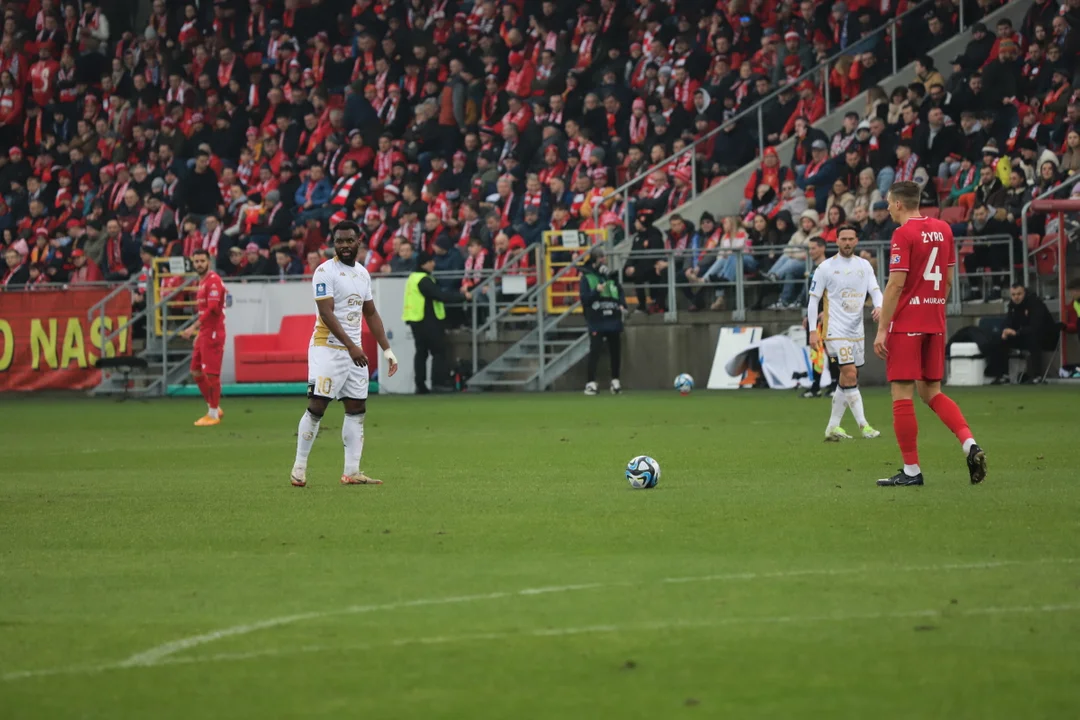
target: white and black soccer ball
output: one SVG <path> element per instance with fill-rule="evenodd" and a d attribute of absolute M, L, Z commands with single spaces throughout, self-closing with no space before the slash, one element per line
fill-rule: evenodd
<path fill-rule="evenodd" d="M 687 373 L 680 373 L 675 379 L 673 385 L 676 390 L 683 395 L 687 395 L 694 389 L 694 381 L 691 375 Z"/>
<path fill-rule="evenodd" d="M 628 463 L 626 469 L 626 478 L 631 487 L 635 489 L 647 489 L 655 487 L 659 480 L 661 471 L 657 461 L 648 456 L 637 456 Z"/>

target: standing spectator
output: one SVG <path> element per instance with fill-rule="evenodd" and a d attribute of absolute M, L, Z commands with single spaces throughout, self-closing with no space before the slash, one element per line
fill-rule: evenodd
<path fill-rule="evenodd" d="M 204 216 L 223 211 L 223 203 L 216 173 L 210 166 L 210 156 L 208 152 L 199 151 L 195 158 L 194 167 L 181 182 L 178 191 L 177 207 L 179 215 L 195 215 L 201 220 Z"/>
<path fill-rule="evenodd" d="M 963 261 L 965 272 L 969 277 L 969 301 L 981 301 L 983 296 L 979 285 L 983 274 L 978 271 L 985 269 L 994 273 L 991 294 L 988 300 L 996 300 L 1001 298 L 1001 285 L 1003 274 L 1008 270 L 1009 254 L 1008 246 L 1000 243 L 989 245 L 975 241 L 971 254 L 964 257 Z M 984 204 L 978 204 L 973 210 L 971 220 L 967 223 L 953 228 L 954 236 L 978 238 L 993 236 L 1014 236 L 1016 232 L 1015 228 L 1007 223 L 992 216 L 990 209 Z"/>

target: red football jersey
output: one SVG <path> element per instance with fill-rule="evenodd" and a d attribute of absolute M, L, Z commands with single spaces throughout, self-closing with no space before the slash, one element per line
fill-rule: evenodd
<path fill-rule="evenodd" d="M 224 313 L 226 292 L 220 276 L 215 271 L 210 271 L 200 282 L 197 294 L 197 305 L 200 327 L 200 333 L 224 332 Z"/>
<path fill-rule="evenodd" d="M 905 284 L 895 313 L 888 332 L 923 333 L 942 333 L 946 332 L 945 311 L 947 287 L 946 281 L 955 263 L 955 245 L 950 225 L 939 220 L 920 216 L 911 218 L 893 233 L 889 265 L 890 271 L 907 272 Z"/>

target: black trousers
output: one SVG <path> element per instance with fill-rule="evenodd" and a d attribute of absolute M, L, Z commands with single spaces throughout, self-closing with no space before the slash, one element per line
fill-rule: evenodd
<path fill-rule="evenodd" d="M 611 367 L 611 379 L 620 379 L 621 361 L 621 331 L 605 332 L 591 331 L 589 355 L 587 361 L 587 382 L 595 382 L 600 356 L 603 352 L 605 342 L 607 343 Z"/>
<path fill-rule="evenodd" d="M 1043 362 L 1043 352 L 1051 352 L 1056 348 L 1057 337 L 1049 332 L 1038 332 L 1030 328 L 1022 328 L 1016 335 L 1004 340 L 1000 340 L 996 343 L 993 351 L 987 355 L 986 376 L 1001 377 L 1008 374 L 1008 355 L 1011 350 L 1019 350 L 1028 352 L 1026 373 L 1029 379 L 1036 377 L 1041 377 L 1045 369 Z"/>
<path fill-rule="evenodd" d="M 413 332 L 415 345 L 414 372 L 415 383 L 417 390 L 426 390 L 427 362 L 429 354 L 432 359 L 432 385 L 438 387 L 446 387 L 450 385 L 450 377 L 447 356 L 447 347 L 444 329 L 440 323 L 434 322 L 414 322 L 409 324 Z"/>
<path fill-rule="evenodd" d="M 635 274 L 629 278 L 634 283 L 636 295 L 638 299 L 638 308 L 642 310 L 646 309 L 648 298 L 652 299 L 658 309 L 667 309 L 667 279 L 666 270 L 662 275 L 656 272 L 652 260 L 647 263 L 641 263 L 635 266 Z"/>

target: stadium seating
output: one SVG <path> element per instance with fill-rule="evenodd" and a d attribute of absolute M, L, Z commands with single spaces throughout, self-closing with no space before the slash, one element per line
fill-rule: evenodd
<path fill-rule="evenodd" d="M 236 381 L 241 383 L 250 382 L 302 382 L 307 380 L 307 349 L 310 341 L 315 319 L 314 315 L 293 315 L 282 317 L 278 333 L 269 334 L 241 334 L 235 336 L 234 345 Z"/>
<path fill-rule="evenodd" d="M 708 4 L 606 2 L 576 6 L 477 2 L 464 12 L 444 1 L 299 3 L 294 12 L 281 0 L 254 3 L 201 3 L 193 19 L 184 18 L 184 3 L 155 4 L 145 27 L 107 8 L 78 15 L 76 26 L 97 34 L 94 42 L 79 42 L 69 29 L 43 30 L 44 17 L 8 13 L 20 35 L 0 64 L 16 72 L 0 106 L 0 147 L 12 148 L 0 175 L 0 227 L 8 228 L 1 249 L 18 253 L 16 267 L 0 266 L 0 280 L 12 287 L 84 277 L 71 252 L 84 249 L 108 280 L 141 275 L 140 249 L 152 256 L 184 255 L 201 246 L 215 253 L 219 273 L 242 278 L 303 276 L 326 250 L 328 225 L 347 218 L 359 222 L 370 248 L 363 261 L 370 270 L 408 272 L 415 261 L 397 250 L 403 241 L 428 252 L 441 242 L 460 249 L 473 236 L 490 248 L 498 231 L 538 242 L 558 206 L 570 210 L 559 229 L 590 229 L 594 207 L 619 178 L 660 171 L 613 203 L 616 218 L 624 201 L 663 215 L 684 206 L 695 182 L 700 190 L 758 160 L 758 120 L 727 122 L 782 86 L 793 92 L 762 104 L 763 145 L 789 145 L 797 116 L 821 117 L 824 95 L 844 101 L 882 81 L 893 52 L 902 66 L 956 34 L 959 18 L 955 4 L 937 2 L 833 3 L 821 0 L 780 13 L 775 3 Z M 1031 100 L 1049 100 L 1052 67 L 1074 68 L 1071 54 L 1054 60 L 1056 4 L 1033 4 L 1020 23 L 967 28 L 1004 4 L 1001 0 L 965 4 L 967 45 L 939 96 L 935 68 L 923 67 L 921 88 L 883 88 L 885 98 L 858 111 L 856 121 L 885 118 L 884 148 L 908 138 L 947 220 L 966 213 L 944 205 L 955 179 L 936 180 L 943 153 L 929 147 L 925 130 L 931 107 L 942 107 L 954 130 L 968 108 L 983 125 L 966 145 L 951 137 L 975 165 L 985 162 L 984 144 L 997 145 L 1003 183 L 1031 140 L 1038 152 L 1061 158 L 1070 124 L 1064 111 L 1030 114 Z M 761 181 L 778 192 L 781 177 L 804 175 L 817 139 L 830 150 L 826 175 L 840 172 L 846 147 L 857 147 L 882 184 L 898 162 L 852 128 L 829 137 L 813 129 L 774 167 L 762 167 Z M 747 228 L 751 245 L 766 244 L 783 203 L 747 197 L 748 209 L 770 219 L 767 233 Z M 793 84 L 822 58 L 842 56 L 821 78 Z M 726 129 L 674 160 L 672 152 L 720 126 Z M 988 78 L 975 98 L 964 80 L 979 68 Z M 1017 82 L 1016 105 L 1003 105 L 994 93 Z M 880 27 L 899 16 L 897 48 Z M 1031 44 L 1038 46 L 1050 59 L 1026 59 Z M 1039 170 L 1030 157 L 1024 167 L 1033 185 Z M 110 58 L 120 58 L 122 67 L 106 80 Z M 331 14 L 348 7 L 351 16 L 342 24 Z M 911 103 L 915 121 L 904 120 L 903 102 Z M 493 232 L 484 216 L 498 218 Z"/>

